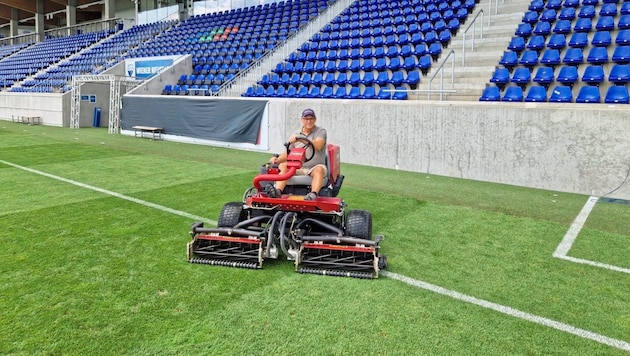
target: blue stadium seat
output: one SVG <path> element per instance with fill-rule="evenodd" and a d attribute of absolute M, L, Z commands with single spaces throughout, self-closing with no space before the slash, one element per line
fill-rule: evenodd
<path fill-rule="evenodd" d="M 346 87 L 342 85 L 343 86 L 339 86 L 335 91 L 333 97 L 335 99 L 342 99 L 346 98 L 347 94 Z"/>
<path fill-rule="evenodd" d="M 607 103 L 618 103 L 629 104 L 630 100 L 627 86 L 623 85 L 612 85 L 607 91 L 604 102 Z"/>
<path fill-rule="evenodd" d="M 560 62 L 560 53 L 558 49 L 546 49 L 543 53 L 540 59 L 540 64 L 548 66 L 552 66 L 552 67 L 559 64 Z"/>
<path fill-rule="evenodd" d="M 617 23 L 617 29 L 621 30 L 624 29 L 630 29 L 630 14 L 620 15 L 618 22 Z"/>
<path fill-rule="evenodd" d="M 568 7 L 565 5 L 560 11 L 559 16 L 558 14 L 558 19 L 563 20 L 574 20 L 576 16 L 576 11 L 575 7 Z"/>
<path fill-rule="evenodd" d="M 590 85 L 598 85 L 604 81 L 605 77 L 604 70 L 602 65 L 591 65 L 586 67 L 583 74 L 581 80 L 581 81 Z"/>
<path fill-rule="evenodd" d="M 541 14 L 539 18 L 539 21 L 543 21 L 547 22 L 552 23 L 556 20 L 558 15 L 555 9 L 551 8 L 544 10 Z"/>
<path fill-rule="evenodd" d="M 379 72 L 375 80 L 375 83 L 381 85 L 379 86 L 383 86 L 389 83 L 391 78 L 389 72 L 387 71 L 382 71 L 380 72 Z"/>
<path fill-rule="evenodd" d="M 604 16 L 608 16 L 612 17 L 617 15 L 618 11 L 616 3 L 605 3 L 600 7 L 599 14 L 600 17 Z"/>
<path fill-rule="evenodd" d="M 545 36 L 539 35 L 535 35 L 530 37 L 526 47 L 530 50 L 532 50 L 538 52 L 545 48 Z M 520 38 L 522 37 L 518 37 L 516 38 Z M 510 49 L 512 48 L 507 48 Z M 516 51 L 519 52 L 521 51 Z"/>
<path fill-rule="evenodd" d="M 525 40 L 523 37 L 517 36 L 519 37 L 513 37 L 510 41 L 508 45 L 508 49 L 512 51 L 519 52 L 521 52 L 525 47 Z"/>
<path fill-rule="evenodd" d="M 526 11 L 522 18 L 522 22 L 524 23 L 533 24 L 537 23 L 539 19 L 539 15 L 540 15 L 538 11 Z"/>
<path fill-rule="evenodd" d="M 553 29 L 553 33 L 563 34 L 567 34 L 572 32 L 571 21 L 572 20 L 557 20 L 555 24 Z"/>
<path fill-rule="evenodd" d="M 500 89 L 496 86 L 487 86 L 483 91 L 481 97 L 480 95 L 479 101 L 500 101 Z"/>
<path fill-rule="evenodd" d="M 619 10 L 622 15 L 630 14 L 630 2 L 624 1 L 624 2 Z"/>
<path fill-rule="evenodd" d="M 581 87 L 576 98 L 575 103 L 601 103 L 601 97 L 598 86 L 585 85 Z"/>
<path fill-rule="evenodd" d="M 502 90 L 505 86 L 510 80 L 510 73 L 508 69 L 504 67 L 497 67 L 489 81 L 493 83 Z"/>
<path fill-rule="evenodd" d="M 346 98 L 353 99 L 359 99 L 361 95 L 361 91 L 360 87 L 356 86 L 351 86 L 347 93 Z"/>
<path fill-rule="evenodd" d="M 377 95 L 377 98 L 380 99 L 392 99 L 392 97 L 394 93 L 393 91 L 390 91 L 390 88 L 386 86 L 381 86 L 381 87 Z"/>
<path fill-rule="evenodd" d="M 359 81 L 359 84 L 362 84 L 366 86 L 371 86 L 374 82 L 375 78 L 374 77 L 374 72 L 370 71 L 369 72 L 365 72 Z"/>
<path fill-rule="evenodd" d="M 394 93 L 392 97 L 392 99 L 397 100 L 404 100 L 408 99 L 408 97 L 407 88 L 400 86 L 395 88 L 396 91 Z"/>
<path fill-rule="evenodd" d="M 173 94 L 172 84 L 166 84 L 162 91 L 162 95 L 169 95 Z"/>
<path fill-rule="evenodd" d="M 558 102 L 569 103 L 573 101 L 573 99 L 571 87 L 565 86 L 560 85 L 553 88 L 548 100 L 550 102 Z"/>
<path fill-rule="evenodd" d="M 578 15 L 579 18 L 586 18 L 590 19 L 594 17 L 595 17 L 596 13 L 595 7 L 592 5 L 584 5 L 584 1 L 582 5 L 580 8 Z"/>
<path fill-rule="evenodd" d="M 408 71 L 411 70 L 415 69 L 417 66 L 417 58 L 413 55 L 408 55 L 410 56 L 405 57 L 402 64 L 402 68 L 403 68 Z"/>
<path fill-rule="evenodd" d="M 418 62 L 418 66 L 420 69 L 423 75 L 427 75 L 428 71 L 430 68 L 432 64 L 432 59 L 430 55 L 427 54 L 420 57 Z"/>
<path fill-rule="evenodd" d="M 311 83 L 316 86 L 320 86 L 320 85 L 324 84 L 323 75 L 322 73 L 317 72 L 313 74 L 312 78 Z"/>
<path fill-rule="evenodd" d="M 518 63 L 518 55 L 516 52 L 512 51 L 505 51 L 499 62 L 499 64 L 509 69 L 517 65 Z"/>
<path fill-rule="evenodd" d="M 551 23 L 546 21 L 539 21 L 535 26 L 532 32 L 533 34 L 537 35 L 541 35 L 545 36 L 551 33 L 551 29 L 552 29 Z"/>
<path fill-rule="evenodd" d="M 626 85 L 630 80 L 630 65 L 626 64 L 614 64 L 611 69 L 607 80 L 615 85 Z"/>
<path fill-rule="evenodd" d="M 531 86 L 529 89 L 525 98 L 525 102 L 545 102 L 547 101 L 547 97 L 546 88 L 542 86 Z"/>
<path fill-rule="evenodd" d="M 544 7 L 547 9 L 558 9 L 562 7 L 562 0 L 548 0 Z"/>
<path fill-rule="evenodd" d="M 623 64 L 630 62 L 630 46 L 617 46 L 614 50 L 613 54 L 611 58 L 613 62 Z"/>
<path fill-rule="evenodd" d="M 583 32 L 577 32 L 573 33 L 568 43 L 569 47 L 576 48 L 583 48 L 587 46 L 589 42 L 587 33 Z"/>
<path fill-rule="evenodd" d="M 567 86 L 572 86 L 578 79 L 579 78 L 577 68 L 576 66 L 564 66 L 562 67 L 561 67 L 557 77 L 556 81 L 563 84 Z"/>
<path fill-rule="evenodd" d="M 412 90 L 415 89 L 420 81 L 420 74 L 417 70 L 407 71 L 407 76 L 404 78 L 403 83 L 407 84 Z"/>
<path fill-rule="evenodd" d="M 565 48 L 567 44 L 565 34 L 552 34 L 549 38 L 549 40 L 546 46 L 547 48 L 554 49 L 560 49 L 558 50 Z"/>
<path fill-rule="evenodd" d="M 522 23 L 520 24 L 519 24 L 516 31 L 515 30 L 515 35 L 518 36 L 525 37 L 529 37 L 532 33 L 532 25 L 528 23 Z"/>
<path fill-rule="evenodd" d="M 282 97 L 298 97 L 297 88 L 294 86 L 289 86 L 286 90 L 286 91 Z"/>
<path fill-rule="evenodd" d="M 614 30 L 615 26 L 614 21 L 614 17 L 612 16 L 601 16 L 598 20 L 594 28 L 598 31 L 607 31 Z"/>
<path fill-rule="evenodd" d="M 580 6 L 580 0 L 565 0 L 563 4 L 564 8 L 571 7 L 571 8 L 575 8 Z"/>
<path fill-rule="evenodd" d="M 376 97 L 375 88 L 371 86 L 367 86 L 362 93 L 359 98 L 362 99 L 375 99 Z"/>
<path fill-rule="evenodd" d="M 598 31 L 594 33 L 591 43 L 593 46 L 604 47 L 605 47 L 611 44 L 612 42 L 611 36 L 609 31 L 607 31 L 601 30 L 603 31 Z"/>
<path fill-rule="evenodd" d="M 333 98 L 334 94 L 333 93 L 333 87 L 331 86 L 326 86 L 321 92 L 320 98 L 325 98 L 330 99 L 328 98 Z"/>
<path fill-rule="evenodd" d="M 351 72 L 351 73 L 348 79 L 348 83 L 351 85 L 356 86 L 360 83 L 361 77 L 361 76 L 360 72 L 356 71 L 357 72 Z"/>
<path fill-rule="evenodd" d="M 630 29 L 625 29 L 623 30 L 619 30 L 616 37 L 615 41 L 615 45 L 616 44 L 621 46 L 630 44 Z"/>
<path fill-rule="evenodd" d="M 393 73 L 390 82 L 392 84 L 396 86 L 398 86 L 402 85 L 406 75 L 403 70 L 398 70 L 394 72 Z"/>
<path fill-rule="evenodd" d="M 555 80 L 554 68 L 550 67 L 543 66 L 538 68 L 534 77 L 532 81 L 537 83 L 542 86 L 546 87 L 550 84 Z"/>
<path fill-rule="evenodd" d="M 545 6 L 545 1 L 541 0 L 532 0 L 532 1 L 529 5 L 528 10 L 532 11 L 536 11 L 539 12 L 543 10 Z"/>
<path fill-rule="evenodd" d="M 400 57 L 392 57 L 386 67 L 388 69 L 392 71 L 395 71 L 401 68 L 402 64 L 400 60 Z"/>
<path fill-rule="evenodd" d="M 530 83 L 531 79 L 531 73 L 530 68 L 526 67 L 519 67 L 514 69 L 514 72 L 510 81 L 522 87 L 526 86 Z"/>
<path fill-rule="evenodd" d="M 370 71 L 374 69 L 374 63 L 372 58 L 365 58 L 361 64 L 361 65 L 360 69 L 364 71 Z"/>
<path fill-rule="evenodd" d="M 607 63 L 608 61 L 608 52 L 606 48 L 607 47 L 592 47 L 588 54 L 587 58 L 587 62 L 590 63 L 594 64 Z"/>
<path fill-rule="evenodd" d="M 538 52 L 533 50 L 524 50 L 520 58 L 518 63 L 524 66 L 534 66 L 538 64 Z"/>
<path fill-rule="evenodd" d="M 523 100 L 523 91 L 522 87 L 518 86 L 510 86 L 505 89 L 505 90 L 504 94 L 501 100 L 503 101 L 512 102 L 522 102 Z"/>
<path fill-rule="evenodd" d="M 567 65 L 578 65 L 584 62 L 584 57 L 583 52 L 581 48 L 569 48 L 565 53 L 562 62 Z"/>
<path fill-rule="evenodd" d="M 592 29 L 592 20 L 589 18 L 578 18 L 575 23 L 573 30 L 575 32 L 590 32 Z"/>

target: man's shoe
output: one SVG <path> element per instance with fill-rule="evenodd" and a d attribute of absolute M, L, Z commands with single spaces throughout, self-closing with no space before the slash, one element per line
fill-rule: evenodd
<path fill-rule="evenodd" d="M 317 198 L 317 194 L 315 192 L 311 192 L 307 194 L 306 194 L 304 198 L 306 200 L 316 200 Z"/>
<path fill-rule="evenodd" d="M 267 184 L 264 189 L 264 193 L 270 197 L 275 198 L 279 198 L 282 196 L 282 192 L 281 190 L 276 188 L 273 184 Z"/>

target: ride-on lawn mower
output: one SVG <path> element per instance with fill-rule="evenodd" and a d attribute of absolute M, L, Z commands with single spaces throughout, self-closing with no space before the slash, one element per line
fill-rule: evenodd
<path fill-rule="evenodd" d="M 187 246 L 188 262 L 214 265 L 258 269 L 262 268 L 265 258 L 277 259 L 280 251 L 290 260 L 294 260 L 296 272 L 371 279 L 378 278 L 379 271 L 386 268 L 386 256 L 378 254 L 383 235 L 372 236 L 372 217 L 370 212 L 362 210 L 347 210 L 345 201 L 337 197 L 344 178 L 340 173 L 340 163 L 339 146 L 327 144 L 327 156 L 328 175 L 324 181 L 324 186 L 315 200 L 304 200 L 304 194 L 310 192 L 311 176 L 294 175 L 296 171 L 301 168 L 303 163 L 312 159 L 314 155 L 313 143 L 305 137 L 298 137 L 305 147 L 292 148 L 286 143 L 288 172 L 281 175 L 277 166 L 265 165 L 253 180 L 253 186 L 246 191 L 241 202 L 228 202 L 221 210 L 216 228 L 204 227 L 202 222 L 195 222 L 191 228 L 192 241 Z M 269 191 L 274 189 L 272 182 L 288 180 L 286 187 L 279 198 L 271 197 Z"/>

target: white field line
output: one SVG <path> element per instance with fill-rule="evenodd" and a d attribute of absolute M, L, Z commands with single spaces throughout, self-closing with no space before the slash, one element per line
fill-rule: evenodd
<path fill-rule="evenodd" d="M 630 351 L 630 343 L 612 338 L 549 319 L 520 311 L 516 309 L 480 299 L 424 282 L 391 272 L 386 271 L 382 271 L 381 274 L 390 278 L 398 280 L 411 285 L 469 303 L 500 312 L 510 316 L 533 322 L 541 325 L 549 327 L 604 344 L 626 351 Z M 9 166 L 88 189 L 153 208 L 195 220 L 217 225 L 215 221 L 210 220 L 184 212 L 166 207 L 111 191 L 50 174 L 2 160 L 0 162 Z"/>
<path fill-rule="evenodd" d="M 152 208 L 162 211 L 188 218 L 195 221 L 200 221 L 208 223 L 215 226 L 218 222 L 202 217 L 198 216 L 146 201 L 101 188 L 90 185 L 65 178 L 16 164 L 2 160 L 0 160 L 0 163 L 32 173 L 36 174 L 57 180 L 108 195 L 121 199 L 129 201 Z"/>
<path fill-rule="evenodd" d="M 525 312 L 506 306 L 480 299 L 438 286 L 391 272 L 383 271 L 380 273 L 385 276 L 405 283 L 426 290 L 485 308 L 489 309 L 511 316 L 571 334 L 619 349 L 626 351 L 630 351 L 630 343 L 625 341 L 612 338 L 567 324 Z"/>
<path fill-rule="evenodd" d="M 597 197 L 591 196 L 587 201 L 578 215 L 573 222 L 562 240 L 554 252 L 553 257 L 573 262 L 606 269 L 618 272 L 626 273 L 630 274 L 630 269 L 602 263 L 568 256 L 568 253 L 585 223 L 592 210 L 599 199 Z"/>

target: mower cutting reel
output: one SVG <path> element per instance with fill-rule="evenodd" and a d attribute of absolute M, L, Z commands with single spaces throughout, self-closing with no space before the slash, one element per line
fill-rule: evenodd
<path fill-rule="evenodd" d="M 378 253 L 383 235 L 372 236 L 372 215 L 366 210 L 346 210 L 346 202 L 337 197 L 343 177 L 339 172 L 339 147 L 328 144 L 328 157 L 329 177 L 316 200 L 305 200 L 303 195 L 295 192 L 310 191 L 310 186 L 298 185 L 292 186 L 290 180 L 305 160 L 305 149 L 292 149 L 287 156 L 288 173 L 281 174 L 277 168 L 266 165 L 259 175 L 254 178 L 254 186 L 246 191 L 241 202 L 232 202 L 225 204 L 220 213 L 216 228 L 204 227 L 202 222 L 193 223 L 190 233 L 193 239 L 188 245 L 188 262 L 234 267 L 258 269 L 262 268 L 265 259 L 277 259 L 281 253 L 289 260 L 294 261 L 296 272 L 303 273 L 361 278 L 378 278 L 379 271 L 386 268 L 386 257 Z M 271 197 L 263 185 L 278 180 L 289 180 L 287 187 L 280 197 Z"/>

